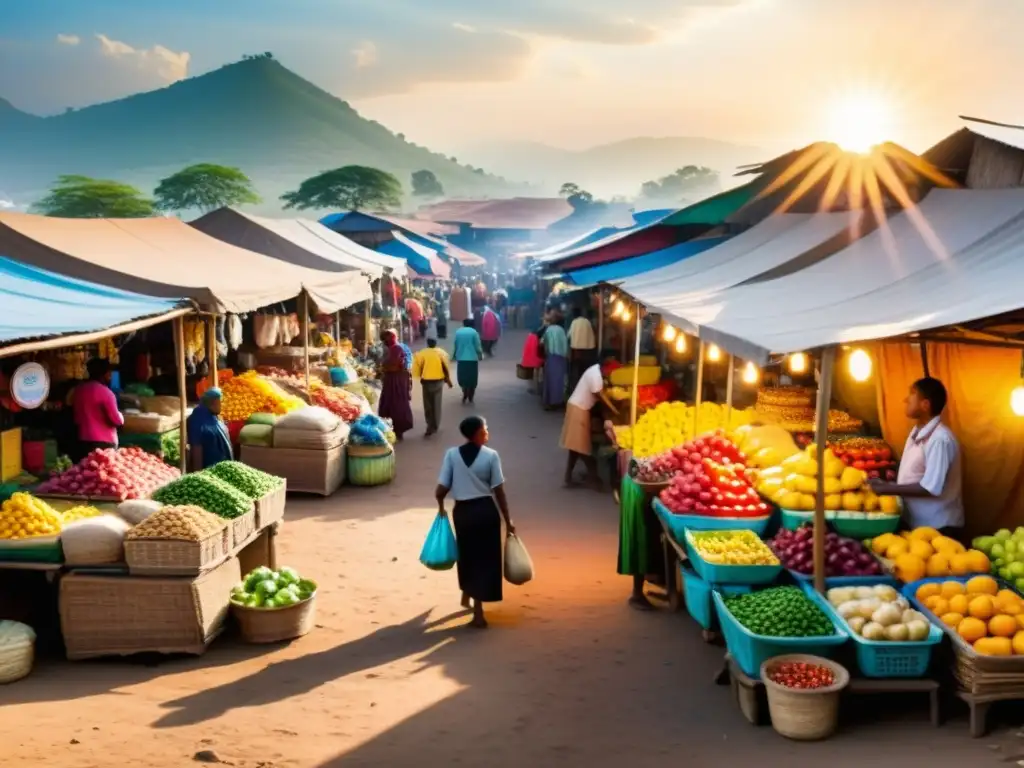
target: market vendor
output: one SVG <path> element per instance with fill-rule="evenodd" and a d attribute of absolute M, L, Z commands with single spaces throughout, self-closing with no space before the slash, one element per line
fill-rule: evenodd
<path fill-rule="evenodd" d="M 220 417 L 222 402 L 222 392 L 218 387 L 211 387 L 203 393 L 200 403 L 188 418 L 186 424 L 190 468 L 195 472 L 233 458 L 232 448 L 227 426 Z"/>
<path fill-rule="evenodd" d="M 937 529 L 941 534 L 956 540 L 962 540 L 965 519 L 962 495 L 961 451 L 957 440 L 952 431 L 940 420 L 948 399 L 946 388 L 938 379 L 927 377 L 914 382 L 905 401 L 907 417 L 916 423 L 906 441 L 899 469 L 896 484 L 875 480 L 870 481 L 871 488 L 879 495 L 897 495 L 903 497 L 905 504 L 904 521 L 912 528 L 927 526 Z"/>
<path fill-rule="evenodd" d="M 604 359 L 615 356 L 610 351 L 601 355 L 601 360 L 584 371 L 567 403 L 559 447 L 568 450 L 568 458 L 564 478 L 564 486 L 570 487 L 574 486 L 573 473 L 578 462 L 583 462 L 587 470 L 587 479 L 597 490 L 601 488 L 596 462 L 592 454 L 592 433 L 591 422 L 592 410 L 600 399 L 614 412 L 618 412 L 605 391 L 601 365 Z"/>
<path fill-rule="evenodd" d="M 72 406 L 78 439 L 75 460 L 79 461 L 93 450 L 97 449 L 118 447 L 117 429 L 124 424 L 124 418 L 118 408 L 117 399 L 110 387 L 112 371 L 109 361 L 94 357 L 87 362 L 88 380 L 76 386 L 71 394 Z"/>

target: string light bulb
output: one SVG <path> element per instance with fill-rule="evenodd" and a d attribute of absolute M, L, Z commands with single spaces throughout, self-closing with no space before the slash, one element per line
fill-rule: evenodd
<path fill-rule="evenodd" d="M 629 309 L 625 309 L 621 315 L 621 320 L 624 322 L 628 322 L 631 320 L 632 314 Z"/>
<path fill-rule="evenodd" d="M 713 362 L 717 362 L 721 360 L 722 354 L 721 350 L 718 346 L 714 344 L 710 344 L 707 350 L 707 357 L 708 361 Z"/>
<path fill-rule="evenodd" d="M 680 333 L 676 336 L 675 343 L 675 352 L 678 354 L 682 354 L 686 352 L 687 346 L 685 334 Z"/>
<path fill-rule="evenodd" d="M 669 325 L 665 325 L 663 329 L 662 338 L 666 343 L 670 343 L 676 338 L 678 333 L 676 327 Z"/>
<path fill-rule="evenodd" d="M 744 383 L 752 385 L 758 383 L 760 374 L 758 367 L 753 362 L 747 362 L 747 363 L 743 370 L 742 379 Z"/>
<path fill-rule="evenodd" d="M 796 374 L 801 374 L 806 373 L 808 366 L 808 356 L 802 352 L 791 354 L 788 361 L 788 366 L 791 373 Z"/>
<path fill-rule="evenodd" d="M 623 314 L 625 310 L 625 306 L 621 300 L 617 300 L 612 313 L 612 317 L 618 317 Z"/>
<path fill-rule="evenodd" d="M 857 348 L 851 353 L 848 362 L 849 371 L 852 378 L 858 382 L 865 382 L 871 377 L 873 364 L 871 358 L 865 350 Z"/>

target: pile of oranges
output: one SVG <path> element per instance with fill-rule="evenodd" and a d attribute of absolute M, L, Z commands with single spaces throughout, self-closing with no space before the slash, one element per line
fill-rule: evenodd
<path fill-rule="evenodd" d="M 991 564 L 984 552 L 976 549 L 967 549 L 957 541 L 940 535 L 934 528 L 922 527 L 899 534 L 882 534 L 871 541 L 871 548 L 874 553 L 892 561 L 894 573 L 902 582 L 909 583 L 926 577 L 959 576 L 990 573 Z"/>
<path fill-rule="evenodd" d="M 980 654 L 997 656 L 1024 655 L 1024 597 L 1010 590 L 1000 590 L 997 581 L 989 576 L 976 576 L 965 583 L 958 581 L 932 582 L 921 585 L 916 592 L 917 599 L 946 625 L 955 630 L 960 637 Z"/>

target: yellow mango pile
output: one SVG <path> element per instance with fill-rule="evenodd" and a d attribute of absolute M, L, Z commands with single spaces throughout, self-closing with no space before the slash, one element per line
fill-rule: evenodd
<path fill-rule="evenodd" d="M 290 395 L 274 383 L 254 371 L 250 371 L 233 377 L 222 386 L 222 404 L 221 417 L 226 421 L 245 421 L 255 413 L 267 413 L 282 415 L 305 405 L 300 398 Z"/>
<path fill-rule="evenodd" d="M 649 410 L 637 421 L 635 429 L 625 426 L 615 427 L 616 441 L 621 448 L 630 449 L 638 459 L 653 456 L 680 445 L 695 437 L 721 429 L 733 430 L 751 422 L 755 416 L 753 409 L 732 409 L 729 424 L 725 424 L 726 407 L 713 403 L 702 403 L 696 421 L 696 431 L 694 427 L 694 407 L 681 402 L 664 402 Z"/>
<path fill-rule="evenodd" d="M 757 488 L 761 495 L 772 500 L 784 509 L 810 511 L 815 509 L 819 467 L 816 458 L 817 446 L 811 443 L 803 453 L 796 453 L 782 461 L 781 466 L 761 471 Z M 859 511 L 897 516 L 900 511 L 899 498 L 892 496 L 877 496 L 868 486 L 866 472 L 845 465 L 830 449 L 826 449 L 824 455 L 824 475 L 825 509 L 832 511 Z"/>
<path fill-rule="evenodd" d="M 62 527 L 62 516 L 44 501 L 24 492 L 16 492 L 0 506 L 0 540 L 17 540 L 41 536 L 52 536 L 58 534 Z"/>

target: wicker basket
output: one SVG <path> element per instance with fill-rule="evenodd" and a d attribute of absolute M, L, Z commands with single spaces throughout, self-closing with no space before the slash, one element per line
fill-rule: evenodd
<path fill-rule="evenodd" d="M 246 642 L 256 644 L 276 643 L 297 638 L 309 633 L 315 625 L 316 592 L 307 599 L 290 607 L 273 609 L 264 609 L 248 608 L 232 603 L 231 610 L 239 624 L 242 639 Z"/>
<path fill-rule="evenodd" d="M 228 555 L 231 550 L 231 526 L 226 526 L 222 532 L 201 541 L 192 541 L 161 539 L 125 539 L 125 558 L 131 574 L 141 576 L 195 576 L 221 563 Z"/>
<path fill-rule="evenodd" d="M 257 521 L 255 507 L 251 511 L 229 521 L 230 537 L 229 547 L 232 552 L 249 541 L 253 537 L 257 530 Z"/>
<path fill-rule="evenodd" d="M 774 657 L 762 663 L 760 670 L 760 677 L 766 689 L 769 711 L 773 728 L 781 735 L 790 739 L 806 741 L 823 739 L 832 735 L 838 726 L 839 695 L 849 682 L 849 674 L 845 668 L 833 661 L 812 655 L 793 654 Z M 817 689 L 791 689 L 770 680 L 772 669 L 785 662 L 807 663 L 826 667 L 832 670 L 834 677 L 834 685 Z"/>
<path fill-rule="evenodd" d="M 396 472 L 396 461 L 394 451 L 390 452 L 373 456 L 348 455 L 348 474 L 349 482 L 353 485 L 366 487 L 383 485 L 389 483 L 394 479 Z"/>
<path fill-rule="evenodd" d="M 355 457 L 372 458 L 386 456 L 393 454 L 393 449 L 390 444 L 384 445 L 372 445 L 350 444 L 347 447 L 347 454 L 348 458 Z"/>
<path fill-rule="evenodd" d="M 334 493 L 345 480 L 345 444 L 328 450 L 311 450 L 276 448 L 248 445 L 243 445 L 241 451 L 240 461 L 263 471 L 286 479 L 288 492 L 313 493 L 328 496 Z M 262 527 L 262 519 L 257 522 Z"/>
<path fill-rule="evenodd" d="M 255 530 L 260 531 L 283 518 L 285 513 L 287 486 L 287 482 L 283 482 L 280 487 L 255 502 Z"/>
<path fill-rule="evenodd" d="M 61 629 L 68 659 L 77 659 L 134 654 L 143 652 L 202 654 L 210 642 L 223 631 L 229 611 L 229 590 L 242 579 L 237 558 L 230 558 L 219 566 L 195 578 L 169 578 L 93 575 L 70 573 L 61 579 L 59 599 Z"/>
<path fill-rule="evenodd" d="M 160 415 L 124 414 L 123 432 L 135 434 L 162 434 L 180 426 L 180 414 L 176 413 L 172 415 Z"/>
<path fill-rule="evenodd" d="M 34 640 L 26 638 L 23 642 L 16 643 L 0 647 L 0 684 L 8 684 L 24 678 L 31 672 L 34 662 Z"/>

